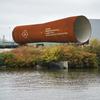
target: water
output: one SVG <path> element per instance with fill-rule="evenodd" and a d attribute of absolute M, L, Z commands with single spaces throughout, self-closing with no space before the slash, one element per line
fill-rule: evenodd
<path fill-rule="evenodd" d="M 97 69 L 93 70 L 89 70 L 85 69 L 86 70 L 70 70 L 52 71 L 46 71 L 48 70 L 42 71 L 25 70 L 23 71 L 0 71 L 0 100 L 100 100 L 100 73 Z"/>
<path fill-rule="evenodd" d="M 0 49 L 0 53 L 10 51 L 14 49 L 9 48 L 11 49 L 3 48 L 5 49 Z"/>

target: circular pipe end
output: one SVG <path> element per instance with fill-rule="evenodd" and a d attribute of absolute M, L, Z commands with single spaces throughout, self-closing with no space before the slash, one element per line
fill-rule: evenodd
<path fill-rule="evenodd" d="M 74 29 L 74 30 L 76 38 L 79 43 L 83 43 L 87 42 L 90 38 L 91 34 L 91 25 L 88 19 L 84 16 L 81 16 L 77 17 L 77 18 L 75 22 Z"/>

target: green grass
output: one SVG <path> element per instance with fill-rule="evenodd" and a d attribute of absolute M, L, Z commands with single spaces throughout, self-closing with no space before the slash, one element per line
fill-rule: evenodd
<path fill-rule="evenodd" d="M 20 47 L 8 52 L 0 53 L 0 66 L 4 66 L 5 64 L 5 66 L 16 67 L 24 67 L 22 68 L 29 67 L 34 67 L 38 64 L 42 63 L 43 64 L 52 62 L 67 61 L 69 62 L 69 67 L 74 68 L 89 68 L 96 67 L 100 66 L 100 41 L 96 40 L 94 40 L 88 45 L 84 46 L 80 46 L 68 44 L 55 46 L 42 47 L 36 48 L 32 46 L 26 46 Z"/>

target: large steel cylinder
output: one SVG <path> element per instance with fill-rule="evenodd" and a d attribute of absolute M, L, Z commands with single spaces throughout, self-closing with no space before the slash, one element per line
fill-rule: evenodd
<path fill-rule="evenodd" d="M 74 17 L 70 17 L 58 20 L 45 23 L 41 24 L 30 25 L 16 26 L 13 31 L 12 34 L 14 41 L 19 44 L 33 43 L 36 42 L 69 42 L 67 43 L 71 42 L 78 43 L 83 43 L 87 42 L 90 38 L 91 34 L 91 26 L 89 20 L 84 16 L 72 16 Z"/>

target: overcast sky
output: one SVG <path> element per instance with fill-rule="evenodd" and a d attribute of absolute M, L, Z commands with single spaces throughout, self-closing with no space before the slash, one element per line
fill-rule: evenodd
<path fill-rule="evenodd" d="M 62 18 L 72 16 L 80 15 L 84 15 L 89 18 L 92 19 L 100 19 L 100 0 L 0 0 L 0 37 L 1 39 L 4 34 L 9 41 L 12 37 L 12 31 L 14 27 L 18 25 L 31 24 L 47 22 L 53 20 Z"/>

